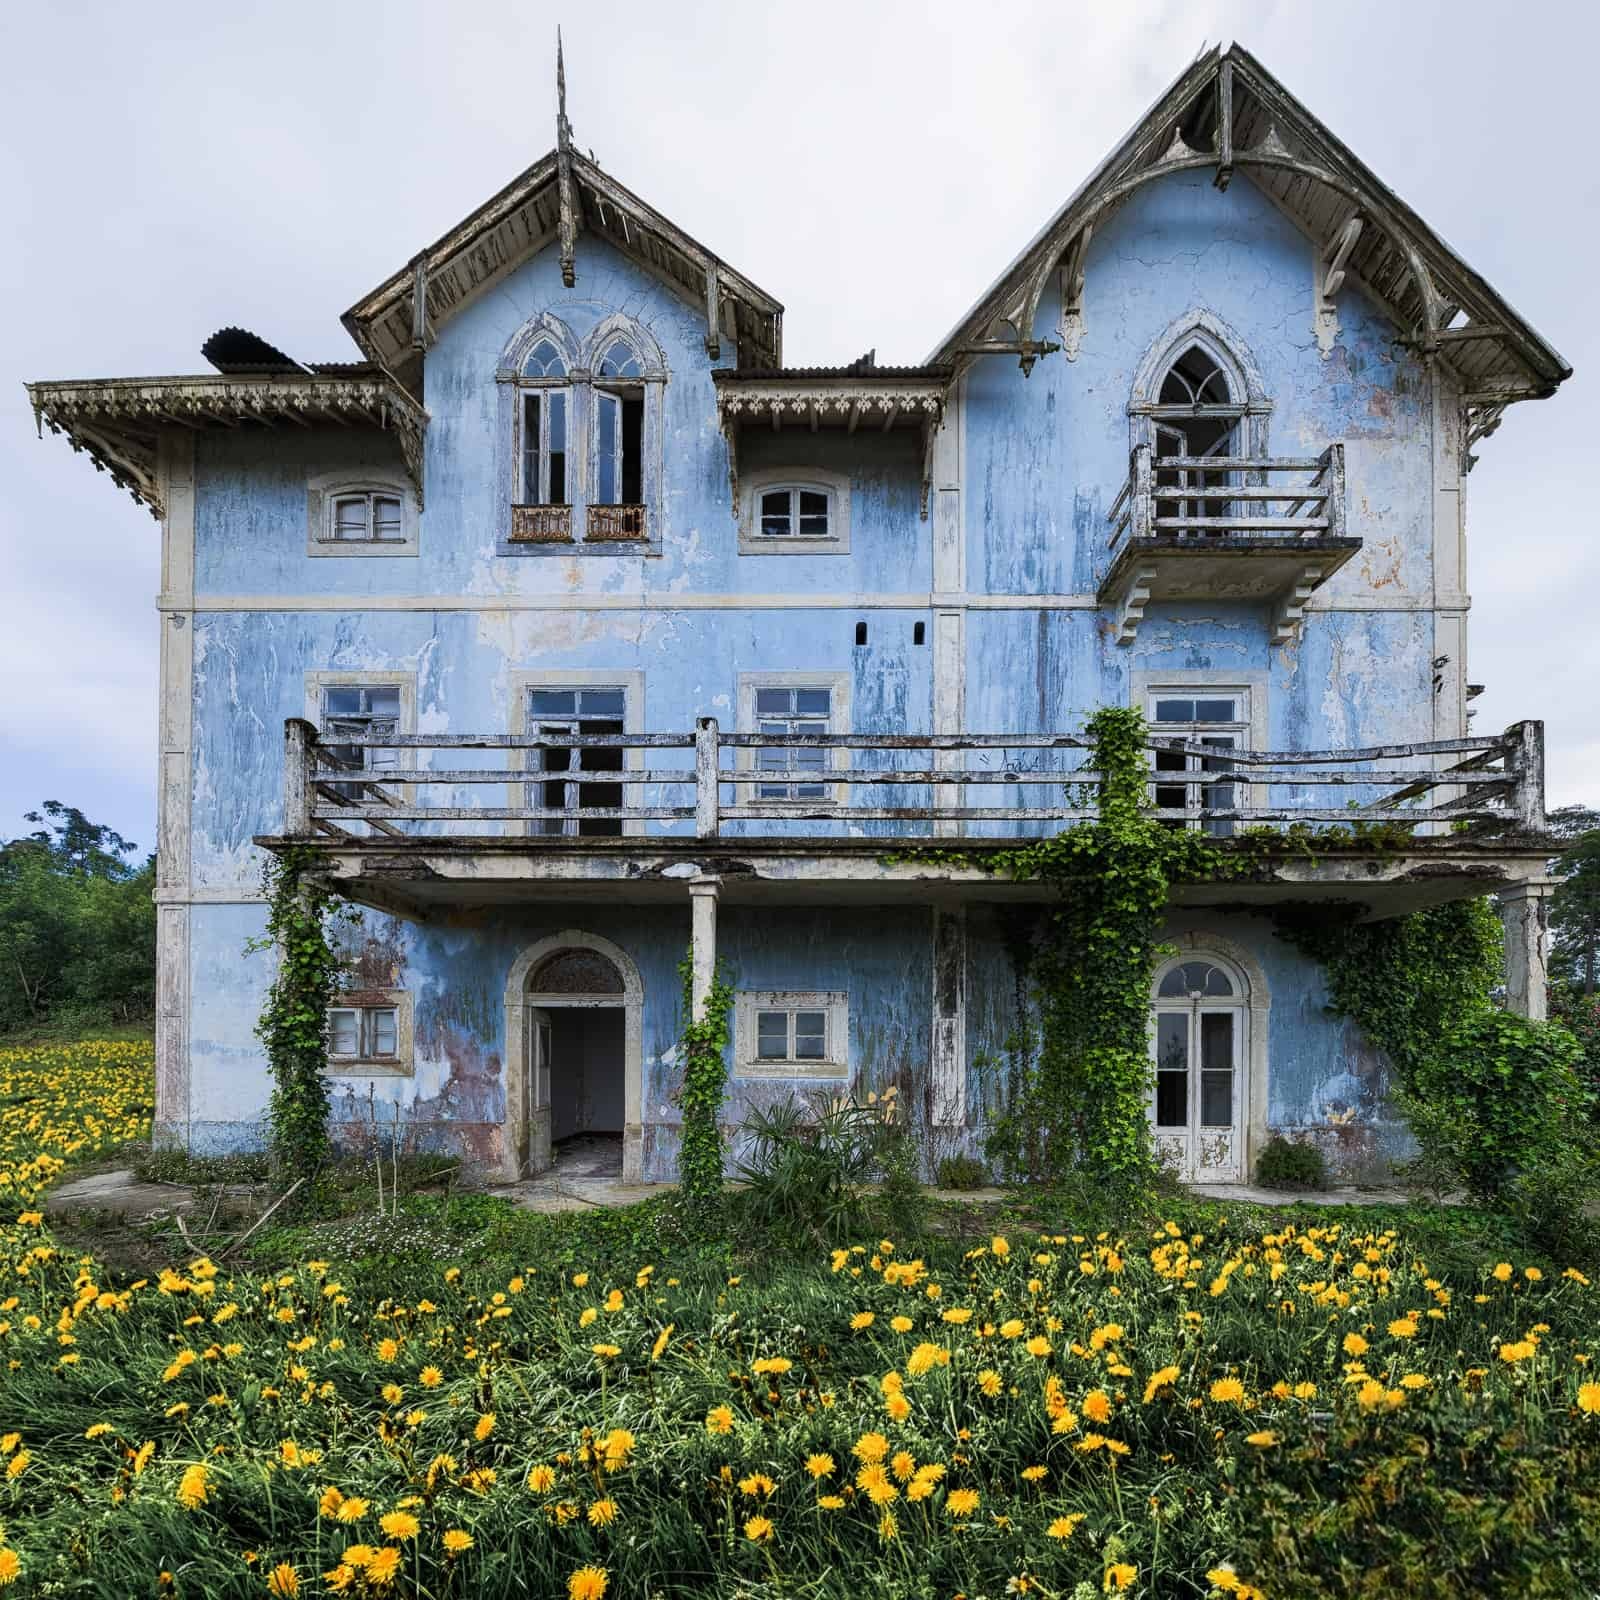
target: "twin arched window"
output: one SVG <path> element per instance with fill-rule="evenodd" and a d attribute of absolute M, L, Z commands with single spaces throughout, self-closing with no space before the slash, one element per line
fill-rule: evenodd
<path fill-rule="evenodd" d="M 656 497 L 648 442 L 660 433 L 661 391 L 667 375 L 658 349 L 646 330 L 619 316 L 606 319 L 582 347 L 564 325 L 545 315 L 520 333 L 508 349 L 500 377 L 516 386 L 512 421 L 515 467 L 512 489 L 512 543 L 533 545 L 577 543 L 574 507 L 586 507 L 582 544 L 620 545 L 651 541 L 649 506 Z"/>

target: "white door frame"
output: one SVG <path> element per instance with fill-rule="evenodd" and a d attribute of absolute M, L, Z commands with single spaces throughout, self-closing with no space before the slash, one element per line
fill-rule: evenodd
<path fill-rule="evenodd" d="M 502 1139 L 504 1181 L 515 1182 L 521 1177 L 520 1150 L 525 1142 L 531 1152 L 535 1147 L 535 1131 L 524 1138 L 522 1125 L 536 1110 L 525 1102 L 525 1068 L 530 1011 L 576 1007 L 619 1007 L 624 1013 L 624 1110 L 623 1181 L 642 1182 L 642 984 L 636 964 L 622 948 L 604 937 L 578 929 L 566 929 L 537 941 L 518 956 L 509 970 L 506 987 L 505 1116 Z M 527 992 L 528 978 L 548 956 L 566 949 L 591 949 L 616 965 L 624 986 L 622 995 L 546 995 Z M 548 1104 L 543 1109 L 548 1144 Z"/>
<path fill-rule="evenodd" d="M 1189 961 L 1210 959 L 1228 971 L 1241 992 L 1234 1000 L 1212 1002 L 1236 1010 L 1234 1147 L 1237 1153 L 1236 1176 L 1230 1180 L 1217 1173 L 1211 1181 L 1247 1181 L 1266 1136 L 1268 1098 L 1270 995 L 1263 966 L 1251 951 L 1233 939 L 1202 930 L 1168 934 L 1167 941 L 1174 954 L 1153 973 L 1149 1035 L 1153 1077 L 1156 1008 L 1155 995 L 1162 979 L 1173 966 Z M 1154 1134 L 1155 1087 L 1152 1081 L 1148 1112 Z M 1198 1094 L 1198 1082 L 1192 1092 Z"/>

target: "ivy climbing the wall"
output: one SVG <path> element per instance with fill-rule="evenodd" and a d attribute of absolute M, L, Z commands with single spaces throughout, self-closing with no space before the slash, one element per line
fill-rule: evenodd
<path fill-rule="evenodd" d="M 268 859 L 263 869 L 263 888 L 268 907 L 267 937 L 250 943 L 249 950 L 276 949 L 279 964 L 255 1031 L 265 1047 L 273 1088 L 269 1107 L 270 1145 L 275 1171 L 283 1179 L 312 1178 L 330 1154 L 329 1101 L 325 1076 L 327 1012 L 339 988 L 341 963 L 328 936 L 328 925 L 336 916 L 356 920 L 360 914 L 340 901 L 310 870 L 315 858 L 312 852 L 292 847 Z"/>
<path fill-rule="evenodd" d="M 1010 1114 L 996 1127 L 995 1153 L 1014 1162 L 1025 1153 L 1032 1175 L 1059 1180 L 1074 1171 L 1106 1187 L 1136 1187 L 1154 1174 L 1147 1110 L 1150 1070 L 1148 1027 L 1151 982 L 1163 949 L 1160 936 L 1172 885 L 1221 873 L 1223 855 L 1206 835 L 1165 825 L 1148 814 L 1144 719 L 1136 709 L 1106 708 L 1088 722 L 1093 768 L 1098 775 L 1098 819 L 993 857 L 991 867 L 1016 879 L 1046 883 L 1058 891 L 1031 954 L 1029 973 L 1039 1018 L 1038 1048 Z"/>
<path fill-rule="evenodd" d="M 705 1235 L 715 1231 L 723 1187 L 723 1149 L 719 1123 L 726 1090 L 726 1053 L 729 1041 L 728 1021 L 734 1002 L 733 988 L 719 974 L 714 977 L 701 1020 L 693 1020 L 692 949 L 681 964 L 685 1026 L 679 1050 L 685 1074 L 678 1101 L 682 1112 L 679 1176 L 684 1219 L 691 1232 Z"/>
<path fill-rule="evenodd" d="M 1502 935 L 1499 920 L 1488 900 L 1480 898 L 1454 902 L 1383 921 L 1359 923 L 1360 907 L 1327 909 L 1285 908 L 1275 918 L 1279 935 L 1319 963 L 1327 979 L 1329 1010 L 1357 1021 L 1364 1034 L 1392 1063 L 1402 1087 L 1411 1088 L 1439 1041 L 1476 1013 L 1488 1010 L 1501 975 Z"/>

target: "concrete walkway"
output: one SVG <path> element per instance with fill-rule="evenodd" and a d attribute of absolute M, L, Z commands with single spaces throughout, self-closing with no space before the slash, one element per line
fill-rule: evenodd
<path fill-rule="evenodd" d="M 1301 1204 L 1334 1207 L 1357 1205 L 1405 1205 L 1414 1197 L 1400 1188 L 1336 1186 L 1323 1190 L 1282 1190 L 1241 1183 L 1225 1184 L 1191 1184 L 1185 1186 L 1186 1192 L 1194 1198 L 1207 1201 L 1234 1203 L 1242 1202 L 1273 1207 Z"/>
<path fill-rule="evenodd" d="M 624 1183 L 619 1164 L 578 1154 L 574 1157 L 562 1155 L 548 1173 L 513 1184 L 490 1185 L 485 1191 L 526 1209 L 545 1214 L 625 1207 L 670 1193 L 678 1186 L 668 1183 Z M 140 1182 L 129 1168 L 90 1174 L 62 1184 L 49 1193 L 44 1203 L 47 1214 L 93 1211 L 111 1212 L 133 1221 L 193 1210 L 194 1190 L 183 1185 Z M 1198 1200 L 1280 1207 L 1299 1203 L 1331 1207 L 1384 1204 L 1403 1205 L 1411 1198 L 1403 1189 L 1340 1187 L 1308 1192 L 1274 1190 L 1246 1184 L 1193 1184 L 1186 1192 Z M 1026 1195 L 1027 1190 L 989 1187 L 972 1190 L 927 1189 L 926 1197 L 937 1202 L 989 1206 Z M 245 1199 L 261 1193 L 246 1186 L 230 1186 L 229 1193 Z"/>

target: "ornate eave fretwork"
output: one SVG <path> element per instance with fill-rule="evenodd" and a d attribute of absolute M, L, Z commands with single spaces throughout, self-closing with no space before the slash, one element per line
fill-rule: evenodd
<path fill-rule="evenodd" d="M 159 519 L 165 514 L 156 467 L 157 445 L 161 429 L 225 427 L 364 423 L 394 432 L 420 505 L 423 494 L 423 442 L 428 415 L 397 383 L 382 377 L 340 377 L 308 374 L 289 377 L 251 377 L 209 375 L 32 383 L 26 386 L 38 428 L 64 435 L 75 450 L 89 454 L 94 463 Z"/>
<path fill-rule="evenodd" d="M 1494 392 L 1497 405 L 1546 396 L 1571 373 L 1566 363 L 1505 301 L 1247 52 L 1236 46 L 1208 52 L 1187 69 L 946 338 L 930 360 L 966 363 L 990 353 L 1017 353 L 1025 371 L 1048 344 L 1035 328 L 1043 295 L 1059 272 L 1062 304 L 1061 343 L 1070 360 L 1091 331 L 1086 324 L 1083 294 L 1089 240 L 1138 189 L 1172 175 L 1209 173 L 1219 191 L 1240 171 L 1312 240 L 1316 248 L 1315 336 L 1325 356 L 1338 336 L 1334 299 L 1349 280 L 1386 313 L 1408 345 L 1426 360 L 1444 365 L 1463 393 Z"/>
<path fill-rule="evenodd" d="M 948 368 L 929 368 L 914 377 L 842 378 L 766 375 L 756 379 L 725 371 L 715 374 L 719 422 L 727 442 L 733 506 L 739 504 L 739 435 L 743 428 L 760 427 L 778 431 L 788 424 L 814 432 L 823 427 L 841 427 L 851 433 L 872 427 L 884 431 L 898 427 L 920 429 L 922 461 L 921 516 L 927 519 L 933 439 L 942 419 L 952 377 Z"/>

